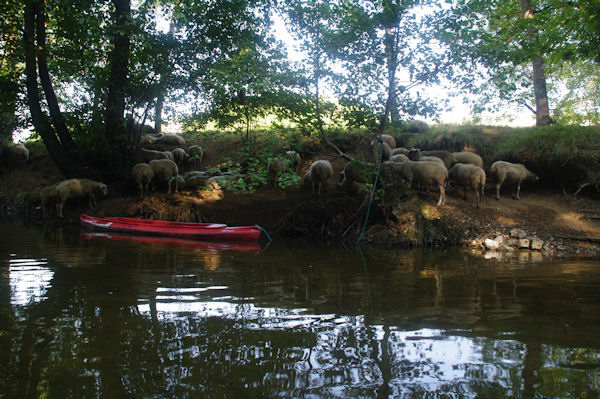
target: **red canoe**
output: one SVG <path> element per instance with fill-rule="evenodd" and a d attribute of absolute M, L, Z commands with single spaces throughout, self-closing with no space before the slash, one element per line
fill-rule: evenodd
<path fill-rule="evenodd" d="M 82 226 L 96 230 L 127 233 L 158 235 L 209 240 L 258 240 L 261 233 L 261 229 L 258 225 L 250 226 L 228 226 L 224 224 L 202 223 L 193 223 L 151 220 L 120 217 L 113 217 L 99 218 L 81 214 L 80 219 Z"/>

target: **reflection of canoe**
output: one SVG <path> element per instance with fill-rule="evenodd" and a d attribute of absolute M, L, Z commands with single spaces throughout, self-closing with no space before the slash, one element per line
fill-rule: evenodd
<path fill-rule="evenodd" d="M 191 246 L 197 248 L 212 250 L 233 250 L 246 252 L 259 253 L 261 249 L 260 244 L 256 241 L 244 240 L 246 241 L 200 241 L 189 239 L 170 237 L 154 236 L 134 235 L 114 233 L 104 232 L 82 232 L 79 237 L 87 240 L 98 239 L 102 239 L 118 241 L 132 241 L 158 245 L 170 245 Z"/>
<path fill-rule="evenodd" d="M 258 225 L 250 226 L 228 226 L 224 224 L 202 223 L 192 223 L 178 222 L 116 217 L 99 218 L 81 214 L 80 219 L 82 226 L 96 230 L 101 230 L 113 232 L 130 233 L 150 235 L 157 235 L 184 238 L 189 238 L 207 240 L 233 240 L 235 241 L 258 240 L 261 233 L 261 229 Z"/>

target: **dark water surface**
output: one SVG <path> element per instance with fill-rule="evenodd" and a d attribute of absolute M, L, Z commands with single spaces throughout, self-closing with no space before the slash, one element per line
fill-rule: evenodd
<path fill-rule="evenodd" d="M 364 249 L 363 258 L 357 248 L 274 242 L 263 252 L 214 249 L 178 243 L 96 239 L 84 239 L 77 228 L 54 230 L 0 223 L 0 398 L 107 398 L 366 397 L 469 397 L 490 398 L 513 397 L 600 397 L 600 261 L 571 259 L 543 259 L 527 254 L 502 260 L 477 258 L 460 251 Z"/>

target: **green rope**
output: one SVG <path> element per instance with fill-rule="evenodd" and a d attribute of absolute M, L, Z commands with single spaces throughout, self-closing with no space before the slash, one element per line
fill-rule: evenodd
<path fill-rule="evenodd" d="M 268 243 L 267 245 L 271 243 L 272 241 L 272 239 L 267 231 L 259 225 L 257 225 L 260 230 L 265 234 L 268 239 Z"/>
<path fill-rule="evenodd" d="M 376 188 L 378 179 L 380 172 L 382 158 L 383 152 L 383 141 L 378 135 L 374 138 L 380 142 L 380 152 L 378 162 L 378 167 L 374 182 L 367 210 L 365 219 L 362 230 L 355 244 L 359 244 L 363 237 L 364 232 L 365 232 L 369 217 L 371 208 L 372 202 Z"/>

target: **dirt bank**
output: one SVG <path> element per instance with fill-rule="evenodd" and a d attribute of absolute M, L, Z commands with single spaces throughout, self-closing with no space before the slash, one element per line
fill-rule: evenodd
<path fill-rule="evenodd" d="M 509 188 L 503 190 L 503 197 L 498 201 L 494 198 L 493 188 L 489 187 L 481 207 L 477 209 L 471 196 L 464 202 L 460 193 L 449 188 L 445 205 L 434 207 L 438 194 L 422 192 L 404 195 L 395 202 L 373 207 L 364 239 L 374 245 L 419 246 L 465 245 L 483 251 L 486 247 L 486 239 L 492 240 L 499 237 L 505 248 L 512 229 L 523 229 L 528 239 L 539 238 L 543 243 L 541 250 L 549 254 L 576 253 L 591 255 L 600 254 L 600 199 L 580 194 L 575 197 L 555 188 L 541 184 L 523 184 L 520 201 L 511 200 Z M 138 197 L 133 191 L 122 195 L 111 193 L 94 209 L 88 210 L 86 201 L 76 202 L 67 207 L 65 220 L 47 219 L 47 223 L 78 223 L 78 215 L 83 212 L 98 216 L 129 216 L 167 220 L 220 222 L 235 225 L 259 224 L 275 237 L 305 237 L 320 239 L 355 241 L 362 228 L 366 211 L 361 200 L 336 188 L 337 177 L 344 164 L 342 159 L 334 157 L 324 148 L 312 148 L 303 157 L 300 174 L 304 173 L 314 159 L 326 158 L 332 161 L 334 174 L 323 195 L 319 197 L 297 187 L 284 189 L 261 186 L 253 193 L 228 191 L 216 186 L 211 190 L 184 190 L 171 196 L 159 191 L 144 199 Z M 39 199 L 39 189 L 62 179 L 47 157 L 39 156 L 30 160 L 25 169 L 5 171 L 0 176 L 0 211 L 4 214 L 19 214 L 31 222 L 42 223 Z M 229 154 L 222 146 L 218 157 L 214 155 L 206 161 L 213 165 Z M 518 242 L 512 241 L 511 245 L 518 248 Z M 235 151 L 233 145 L 229 152 Z"/>

